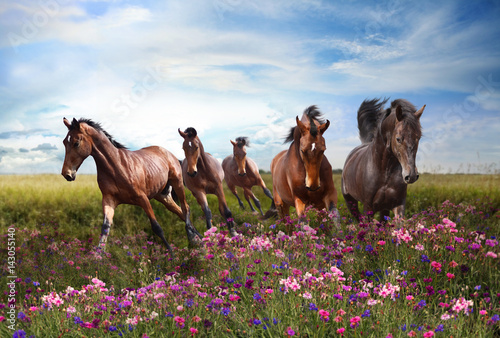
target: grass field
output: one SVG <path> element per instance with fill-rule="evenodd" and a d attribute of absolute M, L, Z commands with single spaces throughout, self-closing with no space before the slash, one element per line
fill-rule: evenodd
<path fill-rule="evenodd" d="M 95 175 L 78 175 L 76 181 L 68 182 L 60 175 L 0 176 L 0 225 L 4 227 L 13 224 L 30 228 L 50 221 L 58 223 L 62 228 L 80 237 L 98 236 L 100 230 L 88 228 L 100 228 L 102 221 L 101 194 L 97 184 Z M 431 207 L 436 207 L 448 199 L 451 203 L 471 202 L 488 197 L 494 207 L 500 208 L 500 175 L 443 175 L 423 174 L 415 184 L 409 186 L 406 215 L 411 215 Z M 119 236 L 133 233 L 142 230 L 151 233 L 148 219 L 141 208 L 129 205 L 121 205 L 116 210 L 112 232 Z M 159 222 L 163 227 L 169 242 L 186 246 L 184 225 L 177 217 L 170 213 L 159 203 L 152 201 L 153 207 Z M 236 199 L 225 186 L 225 193 L 228 204 L 234 215 L 237 222 L 257 222 L 257 217 L 251 213 L 247 205 L 245 211 L 240 209 Z M 205 231 L 204 215 L 191 193 L 186 190 L 188 201 L 191 208 L 193 222 L 199 231 Z M 342 216 L 349 218 L 350 216 L 344 205 L 344 201 L 340 191 L 340 175 L 336 174 L 334 180 L 339 196 L 339 206 Z M 217 198 L 209 194 L 209 202 L 216 224 L 222 220 L 218 212 Z M 271 201 L 255 186 L 253 190 L 261 202 L 264 212 L 270 207 Z M 262 174 L 267 186 L 272 190 L 272 179 L 270 174 Z M 239 197 L 244 200 L 242 192 Z"/>
<path fill-rule="evenodd" d="M 101 196 L 94 175 L 78 175 L 76 182 L 66 182 L 60 175 L 0 176 L 0 256 L 3 262 L 0 279 L 0 337 L 186 337 L 191 336 L 228 337 L 335 337 L 498 337 L 500 333 L 500 251 L 498 239 L 500 232 L 500 175 L 433 175 L 425 174 L 408 189 L 406 220 L 391 220 L 383 225 L 376 221 L 353 222 L 340 195 L 340 175 L 333 175 L 339 195 L 340 226 L 336 226 L 328 212 L 309 209 L 307 215 L 308 226 L 299 225 L 295 218 L 261 221 L 257 215 L 240 210 L 235 197 L 226 190 L 226 196 L 241 235 L 230 239 L 218 213 L 216 197 L 208 198 L 216 226 L 203 237 L 204 245 L 198 248 L 188 247 L 183 223 L 158 203 L 153 201 L 155 212 L 169 242 L 175 246 L 175 258 L 171 257 L 152 232 L 144 212 L 139 207 L 124 205 L 117 208 L 106 252 L 96 250 L 102 221 Z M 202 212 L 188 191 L 188 198 L 195 226 L 203 234 L 206 230 Z M 260 190 L 254 189 L 265 211 L 272 203 Z M 271 189 L 271 177 L 267 174 L 263 178 Z"/>

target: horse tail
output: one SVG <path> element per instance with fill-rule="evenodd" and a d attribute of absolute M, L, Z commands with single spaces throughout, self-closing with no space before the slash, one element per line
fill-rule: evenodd
<path fill-rule="evenodd" d="M 374 139 L 375 133 L 377 129 L 377 124 L 379 117 L 379 113 L 382 108 L 388 100 L 388 98 L 382 100 L 380 99 L 366 100 L 365 99 L 358 109 L 358 113 L 357 117 L 358 121 L 358 126 L 360 138 L 362 143 L 369 143 Z"/>

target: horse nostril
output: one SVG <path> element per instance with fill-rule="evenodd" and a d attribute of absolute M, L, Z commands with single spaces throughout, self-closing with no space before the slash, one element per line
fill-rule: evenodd
<path fill-rule="evenodd" d="M 197 171 L 194 171 L 191 173 L 188 172 L 188 175 L 192 177 L 195 177 L 197 175 Z"/>
<path fill-rule="evenodd" d="M 417 181 L 419 179 L 419 175 L 417 173 L 415 181 Z"/>
<path fill-rule="evenodd" d="M 239 173 L 239 176 L 245 176 L 247 174 L 245 173 Z"/>
<path fill-rule="evenodd" d="M 407 177 L 406 175 L 404 179 L 407 184 L 410 180 L 410 176 L 408 174 Z"/>

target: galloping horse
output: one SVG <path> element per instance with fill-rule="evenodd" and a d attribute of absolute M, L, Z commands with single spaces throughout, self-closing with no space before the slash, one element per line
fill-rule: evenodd
<path fill-rule="evenodd" d="M 149 200 L 154 198 L 163 204 L 185 222 L 187 235 L 190 242 L 200 242 L 201 236 L 191 223 L 189 207 L 186 201 L 180 164 L 176 157 L 165 149 L 155 146 L 148 147 L 135 151 L 129 151 L 124 146 L 117 142 L 97 123 L 87 119 L 74 120 L 70 123 L 65 117 L 63 121 L 69 131 L 63 142 L 65 149 L 65 157 L 62 169 L 62 175 L 69 181 L 75 180 L 77 171 L 85 159 L 90 155 L 94 158 L 97 168 L 97 181 L 102 194 L 102 204 L 104 217 L 99 245 L 104 250 L 113 220 L 115 208 L 120 204 L 128 204 L 137 205 L 143 208 L 150 220 L 153 232 L 159 236 L 171 254 L 172 250 L 165 238 L 163 231 L 156 219 Z M 180 202 L 180 208 L 174 201 L 172 194 L 172 188 Z"/>
<path fill-rule="evenodd" d="M 424 110 L 425 106 L 418 110 L 409 102 L 403 99 L 394 100 L 389 109 L 382 109 L 388 99 L 381 101 L 375 99 L 370 101 L 365 100 L 361 105 L 358 111 L 358 126 L 362 144 L 351 151 L 346 160 L 342 175 L 342 191 L 348 207 L 353 216 L 359 219 L 361 217 L 358 207 L 358 201 L 363 203 L 365 212 L 380 212 L 381 219 L 389 215 L 391 208 L 396 217 L 404 217 L 407 185 L 415 182 L 419 177 L 415 161 L 419 141 L 421 134 L 420 118 Z"/>
<path fill-rule="evenodd" d="M 311 106 L 305 110 L 301 119 L 296 117 L 296 127 L 292 128 L 285 142 L 292 142 L 288 150 L 284 150 L 274 157 L 271 164 L 271 170 L 273 182 L 273 193 L 275 205 L 278 209 L 280 216 L 288 215 L 290 206 L 294 206 L 299 218 L 303 217 L 306 205 L 311 205 L 318 209 L 326 208 L 336 216 L 336 222 L 340 220 L 336 207 L 337 203 L 337 192 L 334 185 L 331 166 L 324 154 L 326 148 L 323 136 L 330 124 L 329 120 L 324 121 L 316 106 Z"/>
<path fill-rule="evenodd" d="M 183 147 L 186 159 L 182 163 L 182 170 L 185 185 L 193 194 L 205 214 L 207 229 L 211 229 L 212 218 L 212 214 L 207 201 L 206 194 L 215 194 L 219 202 L 219 211 L 226 221 L 230 235 L 234 237 L 237 233 L 234 228 L 234 222 L 232 219 L 232 214 L 227 205 L 223 189 L 223 185 L 224 173 L 221 164 L 211 155 L 205 152 L 203 145 L 198 137 L 195 129 L 190 127 L 183 132 L 178 129 L 179 134 L 184 138 Z"/>
<path fill-rule="evenodd" d="M 251 159 L 247 157 L 246 147 L 249 146 L 249 141 L 247 137 L 238 137 L 235 142 L 231 140 L 230 141 L 233 146 L 233 155 L 229 155 L 223 160 L 222 165 L 224 172 L 224 178 L 229 188 L 238 200 L 240 207 L 244 209 L 243 203 L 239 197 L 236 190 L 236 186 L 243 188 L 245 198 L 249 205 L 253 213 L 255 210 L 250 200 L 251 197 L 262 216 L 263 214 L 260 202 L 252 192 L 252 187 L 257 185 L 263 189 L 264 194 L 273 200 L 271 193 L 265 184 L 259 172 L 257 164 Z"/>

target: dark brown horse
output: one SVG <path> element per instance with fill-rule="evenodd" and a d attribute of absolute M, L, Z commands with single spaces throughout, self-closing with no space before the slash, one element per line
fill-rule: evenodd
<path fill-rule="evenodd" d="M 183 147 L 186 159 L 182 161 L 182 169 L 185 185 L 193 194 L 205 214 L 207 229 L 210 229 L 212 224 L 212 214 L 208 204 L 206 194 L 213 194 L 217 196 L 219 203 L 219 210 L 221 214 L 225 219 L 227 223 L 230 235 L 234 237 L 237 233 L 234 228 L 234 222 L 232 218 L 232 214 L 227 205 L 223 189 L 223 185 L 224 173 L 221 165 L 218 160 L 208 153 L 205 152 L 202 142 L 198 137 L 195 129 L 190 127 L 183 132 L 178 128 L 178 132 L 184 138 Z"/>
<path fill-rule="evenodd" d="M 120 204 L 128 204 L 137 205 L 143 208 L 150 220 L 153 232 L 161 239 L 172 255 L 172 250 L 165 238 L 163 231 L 156 219 L 149 200 L 153 198 L 165 205 L 167 209 L 179 216 L 186 224 L 185 228 L 190 242 L 199 242 L 201 237 L 197 230 L 191 225 L 189 207 L 186 201 L 180 164 L 175 156 L 161 147 L 153 146 L 134 151 L 127 150 L 124 146 L 117 142 L 97 123 L 87 119 L 74 120 L 70 123 L 65 117 L 63 121 L 69 131 L 63 142 L 65 149 L 65 157 L 62 169 L 62 175 L 69 181 L 75 180 L 77 171 L 85 159 L 90 155 L 94 158 L 97 168 L 97 181 L 102 194 L 102 204 L 104 217 L 99 245 L 104 250 L 113 220 L 115 208 Z M 172 188 L 180 202 L 180 207 L 174 202 Z"/>
<path fill-rule="evenodd" d="M 233 146 L 233 154 L 226 157 L 223 161 L 222 165 L 224 172 L 224 178 L 230 190 L 236 197 L 239 203 L 240 207 L 244 209 L 243 203 L 237 193 L 236 186 L 243 188 L 245 198 L 249 205 L 252 212 L 256 212 L 250 200 L 251 198 L 262 215 L 264 215 L 261 206 L 260 202 L 252 192 L 252 186 L 258 186 L 262 188 L 265 195 L 273 200 L 271 193 L 265 184 L 259 172 L 257 164 L 251 159 L 247 157 L 246 147 L 249 147 L 249 141 L 247 137 L 238 137 L 235 142 L 231 140 L 230 141 Z"/>
<path fill-rule="evenodd" d="M 332 174 L 332 168 L 328 160 L 323 154 L 326 149 L 325 140 L 322 136 L 330 124 L 329 120 L 324 121 L 316 106 L 311 106 L 305 110 L 301 119 L 296 117 L 296 127 L 292 128 L 285 142 L 291 142 L 289 149 L 281 152 L 272 160 L 271 169 L 273 184 L 273 193 L 275 205 L 278 209 L 280 216 L 288 215 L 290 206 L 294 206 L 299 218 L 303 216 L 306 205 L 311 205 L 318 209 L 328 209 L 335 217 L 336 221 L 339 222 L 339 215 L 336 208 L 337 202 L 337 192 L 334 185 Z"/>
<path fill-rule="evenodd" d="M 425 106 L 418 110 L 408 101 L 401 99 L 394 100 L 389 108 L 383 109 L 387 99 L 382 101 L 375 99 L 370 101 L 365 100 L 361 105 L 358 111 L 358 126 L 362 144 L 354 149 L 347 157 L 342 174 L 342 191 L 348 207 L 353 216 L 359 219 L 361 217 L 358 207 L 358 201 L 364 203 L 364 211 L 373 213 L 380 212 L 381 219 L 388 215 L 391 209 L 397 217 L 403 217 L 407 192 L 407 185 L 415 182 L 419 177 L 415 162 L 421 131 L 420 118 L 424 110 Z"/>

